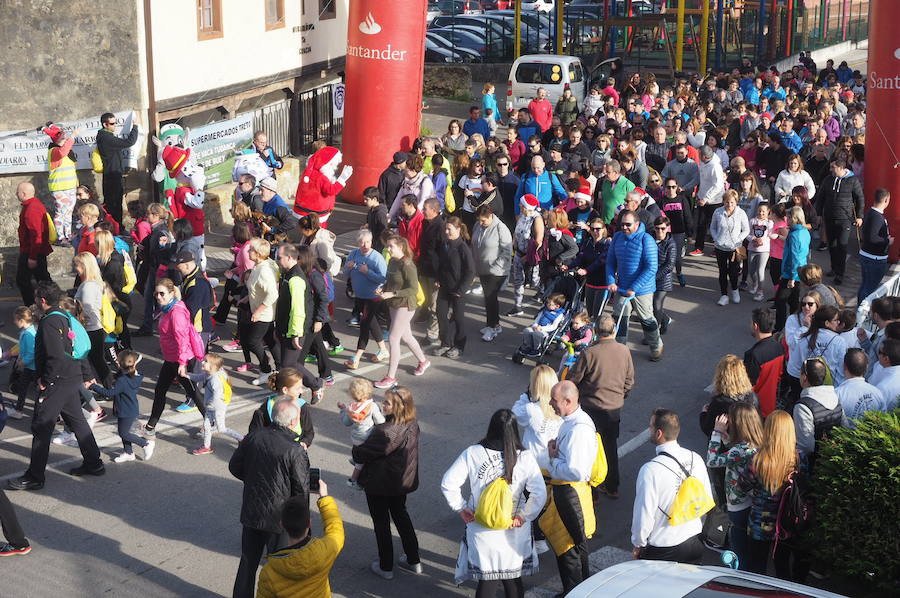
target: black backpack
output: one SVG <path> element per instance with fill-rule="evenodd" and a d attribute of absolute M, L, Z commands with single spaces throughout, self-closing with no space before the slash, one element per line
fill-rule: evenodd
<path fill-rule="evenodd" d="M 779 502 L 775 524 L 775 543 L 795 539 L 803 535 L 810 525 L 813 511 L 811 497 L 811 490 L 809 477 L 794 470 L 789 476 L 786 482 Z"/>

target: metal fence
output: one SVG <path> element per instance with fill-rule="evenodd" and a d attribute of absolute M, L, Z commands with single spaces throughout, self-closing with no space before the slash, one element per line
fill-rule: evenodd
<path fill-rule="evenodd" d="M 896 296 L 900 295 L 900 269 L 886 281 L 862 301 L 858 307 L 857 312 L 857 326 L 862 327 L 871 332 L 876 329 L 871 317 L 871 304 L 876 298 L 887 296 Z"/>
<path fill-rule="evenodd" d="M 261 130 L 267 132 L 268 142 L 279 155 L 286 155 L 290 153 L 289 133 L 290 129 L 290 101 L 285 99 L 253 111 L 254 126 L 255 130 Z"/>
<path fill-rule="evenodd" d="M 300 93 L 293 102 L 293 108 L 296 118 L 294 124 L 291 148 L 294 155 L 308 154 L 312 153 L 312 144 L 319 139 L 331 145 L 342 135 L 343 124 L 343 118 L 335 118 L 333 110 L 333 95 L 336 84 L 328 84 Z"/>

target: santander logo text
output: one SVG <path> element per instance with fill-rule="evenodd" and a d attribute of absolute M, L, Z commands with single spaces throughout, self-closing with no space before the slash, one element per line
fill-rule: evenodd
<path fill-rule="evenodd" d="M 377 34 L 381 32 L 382 28 L 374 19 L 372 13 L 368 13 L 366 18 L 359 26 L 359 30 L 363 33 L 369 35 L 373 35 Z"/>

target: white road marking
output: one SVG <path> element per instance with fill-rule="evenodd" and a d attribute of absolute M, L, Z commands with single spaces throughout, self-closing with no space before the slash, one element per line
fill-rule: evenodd
<path fill-rule="evenodd" d="M 649 428 L 648 428 L 632 438 L 617 448 L 618 457 L 621 458 L 632 452 L 641 446 L 649 440 Z"/>

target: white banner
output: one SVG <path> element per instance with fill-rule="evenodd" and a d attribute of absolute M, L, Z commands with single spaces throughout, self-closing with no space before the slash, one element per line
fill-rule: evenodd
<path fill-rule="evenodd" d="M 47 172 L 47 157 L 50 140 L 47 135 L 36 129 L 28 131 L 14 131 L 0 132 L 0 175 L 18 173 Z M 69 133 L 79 130 L 73 150 L 76 156 L 78 169 L 91 169 L 90 153 L 96 148 L 96 135 L 101 126 L 99 116 L 72 121 L 56 123 Z M 123 166 L 136 169 L 139 149 L 143 146 L 145 131 L 141 128 L 137 141 L 132 147 L 123 150 Z M 136 116 L 134 111 L 114 112 L 118 124 L 117 135 L 124 137 L 130 132 Z"/>

